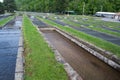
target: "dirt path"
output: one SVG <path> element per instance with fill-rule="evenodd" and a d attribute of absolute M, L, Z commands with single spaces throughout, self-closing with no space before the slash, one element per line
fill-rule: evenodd
<path fill-rule="evenodd" d="M 78 46 L 77 45 L 66 38 L 62 36 L 62 35 L 55 31 L 50 31 L 46 30 L 48 31 L 42 31 L 44 35 L 52 44 L 60 53 L 64 58 L 78 73 L 84 80 L 119 80 L 120 78 L 120 72 L 117 71 L 112 68 L 103 62 L 92 55 L 83 49 Z"/>

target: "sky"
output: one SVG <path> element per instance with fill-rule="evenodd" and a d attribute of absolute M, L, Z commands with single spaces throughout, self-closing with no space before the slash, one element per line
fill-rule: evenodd
<path fill-rule="evenodd" d="M 0 0 L 0 2 L 3 2 L 3 0 Z"/>

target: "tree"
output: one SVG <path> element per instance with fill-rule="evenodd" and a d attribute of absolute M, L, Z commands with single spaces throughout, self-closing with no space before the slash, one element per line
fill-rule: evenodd
<path fill-rule="evenodd" d="M 61 13 L 67 10 L 71 10 L 76 12 L 78 14 L 82 14 L 83 12 L 83 3 L 85 3 L 85 5 L 84 10 L 85 14 L 92 14 L 92 15 L 99 11 L 101 11 L 101 10 L 105 12 L 105 11 L 112 12 L 116 12 L 120 11 L 120 0 L 15 0 L 17 7 L 18 10 L 32 11 L 47 12 L 59 12 Z M 7 1 L 15 1 L 13 0 L 4 0 Z"/>
<path fill-rule="evenodd" d="M 3 3 L 0 2 L 0 14 L 3 14 L 4 12 L 4 7 Z"/>
<path fill-rule="evenodd" d="M 68 5 L 69 1 L 70 0 L 56 0 L 56 11 L 61 13 L 65 11 Z"/>
<path fill-rule="evenodd" d="M 113 5 L 114 3 L 114 8 L 116 12 L 120 12 L 120 0 L 114 0 Z"/>
<path fill-rule="evenodd" d="M 14 12 L 15 9 L 16 11 L 16 5 L 14 1 L 15 0 L 4 0 L 5 11 L 6 10 L 8 12 Z"/>

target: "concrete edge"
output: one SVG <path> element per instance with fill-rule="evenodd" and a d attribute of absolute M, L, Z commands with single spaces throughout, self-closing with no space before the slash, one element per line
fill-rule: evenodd
<path fill-rule="evenodd" d="M 120 65 L 120 58 L 114 54 L 99 47 L 94 45 L 94 44 L 89 43 L 88 41 L 84 41 L 84 40 L 79 38 L 75 36 L 74 37 L 75 39 L 76 37 L 77 41 L 78 39 L 81 44 L 82 42 L 86 44 L 90 44 L 89 45 L 88 47 L 93 47 L 94 49 L 92 50 L 96 49 L 94 50 L 102 52 L 99 54 L 104 53 L 104 55 L 105 57 L 110 59 L 111 60 Z M 54 27 L 57 29 L 61 31 L 70 36 L 72 36 L 72 35 L 62 30 L 57 27 Z M 91 49 L 92 49 L 93 48 L 91 48 Z M 107 56 L 105 56 L 105 55 L 106 55 Z M 109 56 L 110 57 L 108 57 L 108 56 Z"/>
<path fill-rule="evenodd" d="M 24 80 L 24 64 L 23 51 L 24 51 L 23 44 L 23 37 L 22 32 L 19 39 L 19 41 L 18 50 L 16 62 L 15 75 L 14 80 Z"/>
<path fill-rule="evenodd" d="M 43 35 L 42 32 L 40 32 L 38 27 L 36 27 L 38 31 L 42 36 L 44 39 L 48 44 L 48 45 L 53 51 L 55 55 L 55 59 L 59 62 L 64 65 L 64 68 L 71 80 L 83 80 L 81 76 L 69 65 L 69 62 L 68 64 L 60 54 L 53 46 L 47 39 L 47 38 L 44 37 L 44 33 Z M 54 28 L 51 28 L 51 30 L 54 30 Z M 48 30 L 50 29 L 46 29 L 44 30 Z"/>
<path fill-rule="evenodd" d="M 64 33 L 63 32 L 56 28 L 56 31 L 60 33 L 62 35 L 70 40 L 75 43 L 79 46 L 83 48 L 87 51 L 91 53 L 91 54 L 95 56 L 109 65 L 114 68 L 118 70 L 119 72 L 120 70 L 120 64 L 116 63 L 116 62 L 104 56 L 98 52 L 92 49 L 85 45 L 81 43 L 75 39 L 69 36 L 68 34 Z M 108 52 L 107 51 L 107 53 L 108 53 Z"/>
<path fill-rule="evenodd" d="M 117 70 L 120 71 L 120 64 L 115 62 L 114 60 L 111 59 L 111 57 L 109 58 L 99 53 L 99 52 L 97 52 L 96 50 L 90 48 L 90 47 L 88 47 L 87 45 L 85 45 L 83 43 L 80 43 L 80 41 L 78 41 L 79 39 L 76 40 L 76 38 L 71 37 L 71 35 L 67 33 L 64 32 L 64 31 L 58 29 L 58 28 L 46 28 L 46 29 L 40 29 L 40 30 L 56 30 L 59 33 L 87 51 L 98 58 L 99 59 L 108 64 L 109 65 Z M 99 49 L 100 51 L 104 52 L 106 55 L 108 55 L 108 56 L 114 56 L 114 55 L 112 55 L 113 54 L 108 52 L 108 51 L 104 51 L 101 48 L 97 48 L 96 45 L 95 48 Z M 115 60 L 117 60 L 117 58 Z M 89 44 L 89 43 L 86 43 Z M 83 41 L 82 41 L 83 42 Z M 92 46 L 93 46 L 93 45 Z M 114 57 L 115 58 L 115 57 Z"/>

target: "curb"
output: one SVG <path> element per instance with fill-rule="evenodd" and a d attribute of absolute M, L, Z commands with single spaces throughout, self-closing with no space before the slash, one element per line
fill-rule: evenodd
<path fill-rule="evenodd" d="M 64 31 L 59 29 L 55 27 L 55 28 L 48 29 L 50 28 L 44 29 L 40 29 L 43 30 L 54 30 L 58 32 L 59 33 L 73 42 L 87 51 L 94 56 L 106 63 L 110 66 L 119 71 L 120 71 L 120 59 L 112 53 L 111 53 L 100 48 L 98 48 L 98 47 L 93 45 L 88 42 L 86 42 L 82 40 L 75 37 L 74 37 L 66 32 L 64 32 Z"/>
<path fill-rule="evenodd" d="M 14 80 L 24 80 L 24 69 L 23 64 L 24 64 L 23 51 L 24 51 L 23 46 L 23 37 L 21 32 L 21 35 L 19 39 L 18 51 L 17 56 L 16 63 L 15 76 Z"/>
<path fill-rule="evenodd" d="M 116 56 L 109 52 L 95 46 L 90 44 L 90 43 L 87 42 L 87 43 L 82 40 L 79 39 L 75 37 L 76 38 L 72 37 L 73 36 L 57 28 L 55 28 L 56 31 L 65 37 L 69 39 L 73 42 L 77 44 L 77 45 L 81 47 L 90 53 L 95 56 L 109 65 L 119 71 L 120 71 L 120 59 Z M 89 47 L 90 46 L 91 46 L 98 50 L 100 51 L 97 51 Z M 84 44 L 84 43 L 89 44 L 89 46 Z M 104 55 L 102 54 L 100 53 L 104 53 Z M 107 56 L 104 56 L 105 55 Z M 107 57 L 108 56 L 110 57 Z"/>

